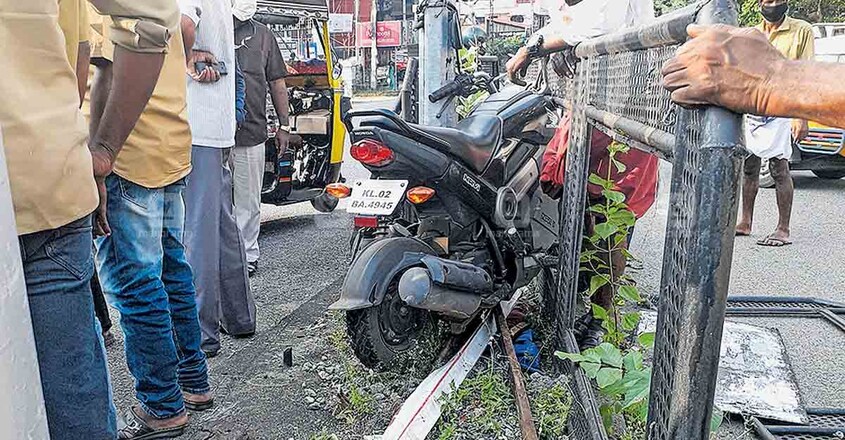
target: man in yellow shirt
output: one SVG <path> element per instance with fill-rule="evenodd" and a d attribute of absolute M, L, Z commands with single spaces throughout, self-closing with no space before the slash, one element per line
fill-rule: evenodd
<path fill-rule="evenodd" d="M 98 183 L 111 172 L 113 161 L 147 102 L 158 77 L 171 31 L 178 25 L 179 15 L 174 0 L 90 0 L 103 13 L 112 17 L 113 42 L 118 45 L 113 88 L 101 123 L 90 139 L 79 106 L 78 85 L 58 21 L 60 3 L 55 0 L 0 0 L 0 85 L 0 130 L 8 165 L 11 190 L 49 431 L 52 439 L 115 439 L 116 425 L 101 337 L 97 334 L 89 282 L 93 268 L 91 212 L 106 203 L 105 198 L 98 198 Z M 79 29 L 79 17 L 64 16 L 70 26 Z M 98 229 L 109 230 L 106 218 L 98 214 Z M 68 45 L 78 45 L 80 41 L 67 41 Z"/>
<path fill-rule="evenodd" d="M 181 434 L 188 423 L 186 408 L 200 411 L 213 405 L 205 356 L 200 346 L 201 336 L 192 269 L 186 259 L 183 241 L 185 217 L 183 193 L 186 177 L 191 171 L 191 135 L 187 113 L 186 59 L 181 29 L 174 32 L 158 82 L 148 104 L 116 159 L 113 174 L 105 179 L 109 199 L 107 214 L 112 223 L 111 234 L 97 240 L 97 265 L 104 290 L 121 316 L 120 322 L 125 338 L 127 364 L 134 378 L 138 406 L 125 410 L 124 419 L 128 422 L 120 431 L 120 439 L 145 438 L 167 438 Z M 103 96 L 108 96 L 113 73 L 114 47 L 104 37 L 91 94 L 92 131 L 103 114 Z M 104 36 L 111 34 L 106 27 Z"/>
<path fill-rule="evenodd" d="M 743 237 L 752 233 L 753 212 L 759 185 L 759 178 L 762 160 L 768 161 L 769 170 L 775 182 L 778 211 L 778 223 L 775 231 L 756 243 L 761 246 L 780 247 L 790 244 L 790 223 L 794 192 L 794 187 L 789 168 L 793 142 L 802 140 L 807 135 L 809 128 L 806 120 L 749 115 L 746 119 L 746 146 L 751 154 L 745 162 L 742 195 L 742 213 L 736 228 L 736 234 Z M 759 0 L 763 22 L 756 28 L 767 35 L 771 44 L 790 60 L 811 60 L 814 56 L 814 35 L 810 24 L 787 16 L 788 6 L 787 0 Z"/>

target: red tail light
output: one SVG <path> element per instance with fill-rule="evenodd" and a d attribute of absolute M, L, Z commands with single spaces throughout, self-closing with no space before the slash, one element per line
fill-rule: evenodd
<path fill-rule="evenodd" d="M 393 162 L 394 158 L 394 153 L 389 148 L 379 141 L 371 139 L 364 139 L 353 144 L 350 151 L 353 158 L 366 165 L 377 167 L 385 166 Z"/>
<path fill-rule="evenodd" d="M 379 225 L 377 217 L 365 216 L 355 216 L 353 220 L 354 227 L 359 228 L 377 228 Z"/>

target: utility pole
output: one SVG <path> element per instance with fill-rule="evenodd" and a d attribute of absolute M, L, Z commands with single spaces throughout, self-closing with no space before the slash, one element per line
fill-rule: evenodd
<path fill-rule="evenodd" d="M 6 395 L 6 403 L 0 406 L 0 423 L 5 438 L 28 439 L 48 439 L 49 436 L 31 320 L 12 202 L 2 139 L 0 134 L 0 250 L 0 333 L 0 395 Z"/>
<path fill-rule="evenodd" d="M 455 29 L 451 26 L 459 26 L 456 4 L 451 0 L 423 0 L 419 12 L 424 24 L 419 31 L 420 58 L 419 81 L 419 119 L 421 124 L 425 125 L 445 127 L 453 127 L 457 124 L 456 97 L 449 101 L 444 99 L 432 104 L 428 98 L 430 94 L 454 79 L 456 67 L 458 62 L 455 48 L 453 46 L 452 36 Z"/>
<path fill-rule="evenodd" d="M 363 80 L 363 66 L 361 62 L 360 53 L 359 28 L 360 17 L 359 12 L 360 4 L 359 0 L 354 0 L 353 21 L 353 39 L 355 62 L 352 72 L 356 72 L 360 66 L 362 73 L 361 77 Z M 357 75 L 353 75 L 353 82 L 356 81 Z M 358 84 L 353 84 L 353 90 L 356 85 Z"/>
<path fill-rule="evenodd" d="M 372 34 L 371 43 L 371 70 L 370 75 L 371 87 L 374 91 L 378 86 L 377 70 L 378 66 L 378 61 L 377 42 L 378 38 L 377 31 L 377 0 L 372 0 L 371 11 L 371 30 Z"/>

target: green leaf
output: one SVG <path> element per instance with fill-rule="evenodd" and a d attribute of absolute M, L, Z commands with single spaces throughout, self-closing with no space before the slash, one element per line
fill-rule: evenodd
<path fill-rule="evenodd" d="M 644 370 L 633 370 L 626 373 L 624 380 L 627 389 L 624 400 L 621 404 L 623 408 L 628 408 L 635 404 L 643 401 L 648 398 L 650 389 L 651 375 L 651 369 L 646 369 Z"/>
<path fill-rule="evenodd" d="M 626 371 L 630 371 L 642 369 L 643 365 L 643 356 L 641 352 L 637 351 L 629 351 L 623 358 L 623 364 Z"/>
<path fill-rule="evenodd" d="M 614 203 L 623 203 L 626 198 L 625 194 L 621 192 L 613 190 L 603 189 L 602 194 L 605 198 Z"/>
<path fill-rule="evenodd" d="M 601 214 L 605 216 L 607 216 L 608 210 L 606 206 L 601 204 L 594 204 L 596 205 L 592 205 L 587 209 L 591 212 Z"/>
<path fill-rule="evenodd" d="M 589 176 L 588 181 L 593 184 L 600 186 L 604 189 L 612 189 L 614 184 L 612 181 L 603 178 L 594 173 Z"/>
<path fill-rule="evenodd" d="M 643 301 L 640 295 L 637 287 L 633 285 L 622 285 L 618 287 L 618 292 L 621 297 L 626 300 L 633 303 L 639 303 Z"/>
<path fill-rule="evenodd" d="M 596 348 L 600 355 L 603 363 L 617 368 L 621 368 L 623 364 L 622 355 L 620 350 L 612 344 L 606 342 L 601 344 Z"/>
<path fill-rule="evenodd" d="M 713 433 L 717 432 L 723 422 L 724 418 L 724 412 L 714 407 L 713 412 L 711 416 L 710 428 L 710 432 Z"/>
<path fill-rule="evenodd" d="M 608 213 L 608 221 L 630 228 L 632 226 L 636 223 L 636 217 L 630 210 L 626 209 L 622 209 L 612 213 Z"/>
<path fill-rule="evenodd" d="M 613 425 L 613 416 L 615 412 L 612 406 L 605 404 L 599 408 L 602 419 L 604 426 L 609 433 L 612 429 Z"/>
<path fill-rule="evenodd" d="M 596 304 L 592 304 L 591 308 L 592 306 L 593 317 L 603 320 L 608 320 L 609 314 L 608 316 L 608 311 L 602 307 Z"/>
<path fill-rule="evenodd" d="M 637 312 L 630 312 L 632 313 L 627 313 L 623 315 L 621 325 L 624 330 L 629 332 L 635 329 L 639 323 L 640 319 L 640 314 Z"/>
<path fill-rule="evenodd" d="M 618 173 L 622 173 L 626 171 L 627 168 L 625 164 L 615 159 L 613 159 L 613 163 L 616 168 Z"/>
<path fill-rule="evenodd" d="M 647 332 L 649 333 L 644 333 L 639 336 L 638 339 L 639 344 L 644 348 L 649 349 L 654 349 L 655 333 L 653 332 Z"/>
<path fill-rule="evenodd" d="M 592 295 L 599 289 L 609 283 L 609 279 L 604 275 L 592 275 L 590 282 L 589 294 Z"/>
<path fill-rule="evenodd" d="M 604 222 L 595 226 L 594 231 L 601 239 L 605 240 L 617 232 L 619 228 L 615 225 L 609 222 Z"/>
<path fill-rule="evenodd" d="M 598 352 L 596 348 L 592 348 L 582 352 L 582 355 L 586 358 L 588 362 L 601 364 L 601 356 L 599 352 Z"/>
<path fill-rule="evenodd" d="M 559 351 L 554 354 L 559 358 L 565 360 L 569 360 L 575 363 L 579 363 L 587 361 L 586 357 L 579 353 L 568 353 Z"/>
<path fill-rule="evenodd" d="M 584 371 L 587 376 L 592 379 L 596 378 L 597 374 L 601 367 L 601 364 L 597 363 L 587 362 L 583 362 L 579 365 Z"/>
<path fill-rule="evenodd" d="M 623 375 L 622 369 L 617 368 L 605 367 L 598 370 L 595 378 L 600 390 L 614 384 L 622 379 Z"/>

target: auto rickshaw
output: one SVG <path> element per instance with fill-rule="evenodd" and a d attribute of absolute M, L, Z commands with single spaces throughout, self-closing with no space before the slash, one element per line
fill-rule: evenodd
<path fill-rule="evenodd" d="M 258 0 L 258 10 L 254 19 L 268 26 L 277 39 L 288 70 L 286 82 L 289 91 L 291 139 L 290 147 L 280 155 L 275 144 L 275 129 L 278 120 L 268 98 L 268 130 L 270 138 L 265 145 L 266 152 L 265 171 L 261 198 L 263 204 L 284 205 L 308 201 L 320 212 L 332 212 L 339 201 L 324 191 L 326 185 L 340 181 L 347 132 L 342 117 L 350 109 L 350 99 L 343 96 L 341 70 L 331 46 L 328 27 L 328 6 L 325 0 Z"/>

